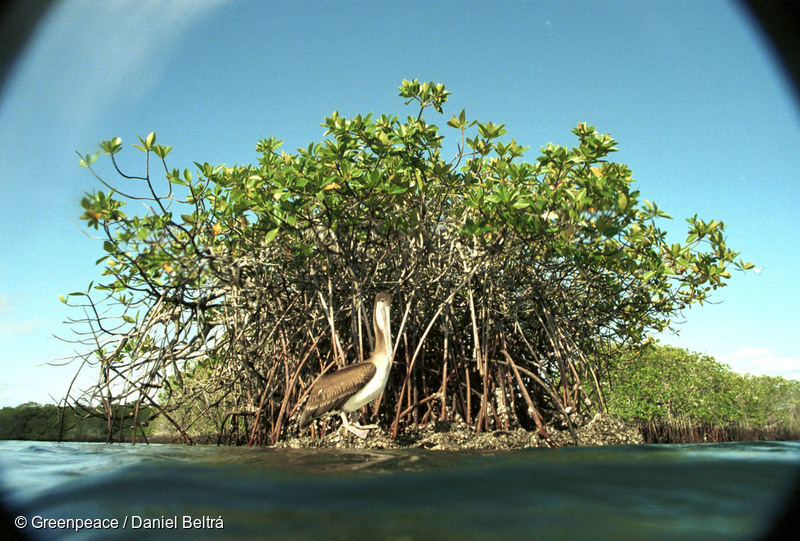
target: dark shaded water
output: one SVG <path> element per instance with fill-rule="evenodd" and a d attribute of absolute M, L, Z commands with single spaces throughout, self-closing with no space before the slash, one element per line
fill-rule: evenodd
<path fill-rule="evenodd" d="M 756 539 L 782 507 L 800 472 L 800 443 L 748 443 L 543 449 L 509 452 L 363 451 L 283 450 L 248 448 L 0 442 L 1 483 L 13 516 L 21 515 L 28 523 L 23 532 L 46 539 L 534 539 Z M 103 529 L 85 529 L 88 524 L 57 519 L 105 520 Z"/>

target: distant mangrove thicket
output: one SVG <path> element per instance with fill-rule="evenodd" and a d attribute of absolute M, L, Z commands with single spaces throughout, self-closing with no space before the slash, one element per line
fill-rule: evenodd
<path fill-rule="evenodd" d="M 335 112 L 324 120 L 325 140 L 286 154 L 275 137 L 257 143 L 258 164 L 229 166 L 195 162 L 195 170 L 169 168 L 170 145 L 157 144 L 154 132 L 133 145 L 144 154 L 141 173 L 132 174 L 119 165 L 122 141 L 114 137 L 80 160 L 106 188 L 82 199 L 84 221 L 101 235 L 103 281 L 62 298 L 77 311 L 72 319 L 79 347 L 78 370 L 92 369 L 98 382 L 86 391 L 70 390 L 65 402 L 86 412 L 104 416 L 119 404 L 158 411 L 189 442 L 192 430 L 204 424 L 231 442 L 273 443 L 297 431 L 293 420 L 311 381 L 323 370 L 368 357 L 372 342 L 371 299 L 378 290 L 393 294 L 394 366 L 382 399 L 361 413 L 397 434 L 410 425 L 458 419 L 480 430 L 521 426 L 546 437 L 550 419 L 607 410 L 619 349 L 644 347 L 650 333 L 669 329 L 672 318 L 726 284 L 730 268 L 750 269 L 726 244 L 723 222 L 689 217 L 685 242 L 668 242 L 658 221 L 669 218 L 655 203 L 640 198 L 628 166 L 609 160 L 617 141 L 584 123 L 573 130 L 578 146 L 544 145 L 535 161 L 522 160 L 527 148 L 505 138 L 505 125 L 469 120 L 464 110 L 446 122 L 454 134 L 452 157 L 442 157 L 444 135 L 422 115 L 431 110 L 441 114 L 450 94 L 442 84 L 402 81 L 400 96 L 415 108 L 409 117 L 365 115 L 348 119 Z M 101 152 L 109 156 L 104 172 L 96 161 Z M 129 201 L 143 214 L 127 214 Z"/>
<path fill-rule="evenodd" d="M 779 440 L 800 439 L 800 381 L 768 376 L 757 376 L 732 372 L 728 366 L 718 362 L 712 357 L 669 346 L 661 346 L 637 351 L 621 352 L 611 363 L 605 391 L 610 413 L 620 419 L 637 423 L 646 441 L 650 443 L 757 440 L 762 439 Z"/>
<path fill-rule="evenodd" d="M 131 421 L 134 419 L 133 408 L 121 407 L 107 415 L 82 415 L 68 407 L 61 407 L 51 404 L 42 405 L 34 402 L 28 402 L 15 407 L 0 408 L 0 440 L 67 441 L 97 442 L 116 441 L 148 441 L 147 435 L 151 430 L 142 423 L 136 425 Z"/>

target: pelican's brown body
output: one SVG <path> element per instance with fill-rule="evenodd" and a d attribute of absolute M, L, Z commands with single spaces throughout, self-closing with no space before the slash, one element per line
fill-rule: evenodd
<path fill-rule="evenodd" d="M 308 425 L 315 418 L 327 415 L 340 414 L 347 429 L 362 439 L 366 437 L 366 428 L 377 428 L 373 426 L 353 426 L 347 417 L 348 413 L 357 410 L 377 398 L 386 386 L 390 369 L 392 354 L 390 323 L 390 312 L 391 296 L 386 293 L 377 293 L 373 317 L 373 324 L 375 336 L 375 346 L 371 356 L 368 360 L 344 367 L 332 373 L 325 374 L 318 378 L 310 390 L 308 400 L 300 416 L 299 423 L 301 429 Z"/>

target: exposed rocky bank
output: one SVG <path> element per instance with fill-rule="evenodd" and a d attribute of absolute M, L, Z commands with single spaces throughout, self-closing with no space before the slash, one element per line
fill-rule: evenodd
<path fill-rule="evenodd" d="M 406 430 L 396 438 L 392 438 L 386 428 L 372 429 L 366 439 L 361 440 L 343 428 L 331 431 L 321 438 L 312 438 L 307 431 L 302 435 L 278 443 L 275 447 L 288 448 L 342 448 L 387 449 L 421 448 L 435 450 L 483 449 L 492 450 L 507 450 L 537 447 L 550 447 L 549 443 L 536 432 L 522 429 L 492 431 L 477 433 L 470 425 L 454 422 L 440 422 Z M 622 422 L 608 415 L 598 414 L 593 417 L 572 415 L 572 420 L 578 445 L 640 444 L 645 442 L 636 425 Z M 576 443 L 568 426 L 550 426 L 546 428 L 552 440 L 557 446 L 572 446 Z"/>

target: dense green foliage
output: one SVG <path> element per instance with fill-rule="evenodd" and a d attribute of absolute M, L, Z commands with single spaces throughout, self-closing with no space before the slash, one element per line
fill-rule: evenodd
<path fill-rule="evenodd" d="M 70 408 L 65 408 L 50 404 L 40 405 L 32 401 L 15 407 L 5 407 L 0 410 L 0 440 L 70 441 L 131 441 L 134 434 L 131 409 L 122 407 L 112 413 L 112 428 L 110 432 L 107 420 L 102 417 L 82 414 Z M 149 434 L 149 429 L 139 424 L 139 441 L 143 435 Z"/>
<path fill-rule="evenodd" d="M 153 133 L 134 145 L 145 154 L 144 175 L 124 174 L 116 160 L 123 147 L 119 137 L 101 143 L 101 150 L 80 160 L 110 189 L 83 198 L 84 220 L 103 235 L 105 281 L 63 299 L 84 312 L 74 323 L 87 352 L 77 360 L 98 370 L 98 384 L 87 394 L 69 399 L 107 411 L 112 404 L 135 402 L 160 408 L 180 431 L 194 421 L 185 412 L 193 410 L 223 431 L 226 420 L 245 422 L 252 441 L 267 442 L 283 437 L 311 380 L 327 367 L 367 357 L 372 341 L 371 298 L 378 290 L 392 293 L 396 364 L 379 407 L 396 435 L 406 424 L 460 418 L 480 429 L 516 423 L 543 431 L 544 416 L 584 409 L 602 410 L 602 343 L 641 345 L 651 331 L 665 330 L 676 313 L 703 300 L 729 277 L 729 267 L 748 268 L 726 244 L 722 222 L 689 217 L 686 243 L 669 243 L 656 221 L 669 217 L 652 202 L 640 199 L 628 166 L 609 160 L 617 141 L 584 123 L 573 129 L 579 146 L 544 145 L 535 161 L 522 161 L 526 148 L 504 139 L 505 125 L 468 120 L 464 110 L 447 121 L 457 140 L 457 152 L 448 160 L 441 156 L 444 135 L 422 115 L 429 108 L 441 114 L 449 95 L 442 84 L 403 81 L 399 96 L 418 107 L 413 116 L 369 115 L 346 119 L 335 112 L 323 122 L 326 140 L 286 154 L 275 137 L 257 143 L 258 164 L 226 166 L 196 163 L 196 172 L 168 168 L 166 159 L 172 147 L 157 144 Z M 101 151 L 108 155 L 122 186 L 111 186 L 93 166 Z M 129 215 L 122 209 L 128 201 L 146 204 L 144 215 Z"/>
<path fill-rule="evenodd" d="M 779 377 L 744 375 L 733 372 L 728 366 L 716 361 L 711 357 L 672 347 L 646 348 L 637 352 L 627 352 L 616 357 L 609 368 L 606 393 L 609 412 L 625 420 L 681 421 L 723 427 L 734 425 L 747 427 L 760 431 L 778 426 L 788 433 L 800 435 L 800 382 Z"/>

